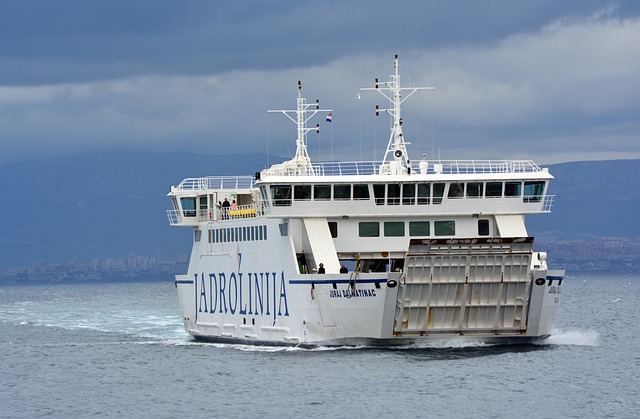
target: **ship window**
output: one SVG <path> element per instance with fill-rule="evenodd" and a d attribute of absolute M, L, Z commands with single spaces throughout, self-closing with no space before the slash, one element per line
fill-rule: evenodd
<path fill-rule="evenodd" d="M 441 204 L 443 195 L 444 195 L 445 183 L 434 183 L 433 186 L 433 204 Z"/>
<path fill-rule="evenodd" d="M 331 185 L 315 185 L 314 188 L 314 199 L 317 200 L 330 200 L 331 198 Z"/>
<path fill-rule="evenodd" d="M 350 200 L 351 198 L 351 185 L 349 184 L 337 184 L 335 185 L 334 186 L 334 200 Z"/>
<path fill-rule="evenodd" d="M 247 227 L 242 227 L 242 241 L 247 241 Z"/>
<path fill-rule="evenodd" d="M 328 225 L 332 238 L 337 238 L 338 236 L 338 229 L 337 222 L 328 222 Z"/>
<path fill-rule="evenodd" d="M 196 215 L 196 202 L 195 198 L 180 198 L 181 202 L 184 216 L 187 217 L 195 217 Z"/>
<path fill-rule="evenodd" d="M 388 184 L 387 197 L 387 205 L 399 205 L 400 201 L 400 184 Z"/>
<path fill-rule="evenodd" d="M 385 189 L 385 185 L 383 184 L 374 184 L 373 187 L 374 194 L 375 200 L 376 205 L 383 205 L 384 203 Z"/>
<path fill-rule="evenodd" d="M 450 184 L 448 194 L 448 198 L 462 198 L 464 194 L 464 183 L 456 182 L 454 182 Z"/>
<path fill-rule="evenodd" d="M 356 200 L 368 200 L 370 196 L 369 195 L 369 189 L 367 184 L 354 184 L 353 187 L 353 199 Z"/>
<path fill-rule="evenodd" d="M 405 235 L 405 226 L 404 222 L 384 222 L 384 235 L 387 237 L 401 237 Z"/>
<path fill-rule="evenodd" d="M 267 241 L 267 227 L 265 224 L 263 227 L 264 233 L 263 235 L 265 241 L 266 239 Z"/>
<path fill-rule="evenodd" d="M 310 200 L 311 198 L 311 185 L 294 185 L 294 200 Z"/>
<path fill-rule="evenodd" d="M 486 185 L 485 197 L 502 197 L 502 182 L 487 182 Z"/>
<path fill-rule="evenodd" d="M 255 241 L 255 226 L 251 226 L 250 229 L 250 239 L 251 241 Z"/>
<path fill-rule="evenodd" d="M 199 209 L 202 210 L 206 210 L 207 208 L 207 197 L 205 196 L 201 196 L 199 199 Z"/>
<path fill-rule="evenodd" d="M 274 206 L 291 206 L 291 185 L 272 185 L 271 188 L 272 201 Z"/>
<path fill-rule="evenodd" d="M 380 233 L 379 224 L 378 222 L 359 222 L 359 237 L 379 237 Z"/>
<path fill-rule="evenodd" d="M 258 240 L 263 240 L 263 233 L 262 226 L 258 226 Z"/>
<path fill-rule="evenodd" d="M 415 184 L 403 184 L 402 189 L 402 198 L 403 196 L 402 203 L 404 205 L 411 205 L 415 204 Z"/>
<path fill-rule="evenodd" d="M 279 223 L 279 228 L 281 236 L 288 236 L 288 223 L 281 223 L 280 225 Z"/>
<path fill-rule="evenodd" d="M 199 229 L 195 229 L 194 232 L 194 240 L 195 242 L 199 242 L 201 241 L 202 231 Z"/>
<path fill-rule="evenodd" d="M 478 198 L 483 196 L 483 183 L 479 182 L 468 182 L 466 185 L 466 196 L 470 198 Z"/>
<path fill-rule="evenodd" d="M 455 235 L 455 221 L 435 221 L 434 224 L 435 236 L 450 236 Z"/>
<path fill-rule="evenodd" d="M 409 236 L 430 236 L 430 223 L 427 221 L 409 221 Z"/>
<path fill-rule="evenodd" d="M 521 191 L 522 183 L 520 182 L 505 182 L 505 186 L 504 195 L 506 197 L 518 197 L 521 195 Z"/>
<path fill-rule="evenodd" d="M 175 197 L 171 197 L 172 204 L 175 211 L 179 211 L 179 210 L 176 198 Z"/>
<path fill-rule="evenodd" d="M 426 205 L 430 203 L 430 184 L 428 183 L 419 183 L 417 186 L 417 191 L 418 197 L 417 201 L 418 205 Z"/>
<path fill-rule="evenodd" d="M 545 185 L 544 181 L 529 181 L 524 183 L 524 199 L 523 197 L 524 202 L 540 202 L 544 191 L 544 185 Z"/>
<path fill-rule="evenodd" d="M 483 219 L 479 220 L 478 221 L 478 235 L 483 236 L 488 236 L 490 231 L 489 230 L 489 220 Z"/>
<path fill-rule="evenodd" d="M 260 188 L 263 204 L 268 207 L 269 205 L 268 193 L 267 192 L 266 187 L 265 185 L 261 185 Z"/>

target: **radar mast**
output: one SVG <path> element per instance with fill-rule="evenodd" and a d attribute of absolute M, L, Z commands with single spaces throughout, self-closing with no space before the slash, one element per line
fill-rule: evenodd
<path fill-rule="evenodd" d="M 394 58 L 394 74 L 390 76 L 390 81 L 380 83 L 376 77 L 374 88 L 361 88 L 360 91 L 377 91 L 390 101 L 390 108 L 383 109 L 376 105 L 376 116 L 381 112 L 387 112 L 391 118 L 391 134 L 382 164 L 380 168 L 380 174 L 406 174 L 408 171 L 410 160 L 407 152 L 406 145 L 411 143 L 405 141 L 402 130 L 403 120 L 401 114 L 401 104 L 418 90 L 433 90 L 433 87 L 416 87 L 402 88 L 400 82 L 398 55 L 396 54 Z M 407 92 L 404 97 L 402 95 L 403 92 Z"/>
<path fill-rule="evenodd" d="M 318 100 L 314 103 L 307 103 L 305 98 L 301 96 L 302 86 L 301 81 L 298 81 L 298 86 L 297 105 L 296 110 L 267 110 L 271 113 L 279 112 L 283 114 L 297 125 L 296 152 L 294 158 L 279 165 L 276 165 L 280 170 L 284 169 L 289 172 L 293 171 L 296 174 L 309 175 L 313 175 L 312 164 L 307 149 L 306 136 L 309 131 L 313 131 L 320 132 L 320 127 L 318 123 L 315 127 L 307 127 L 307 122 L 319 112 L 332 112 L 332 109 L 320 109 Z"/>

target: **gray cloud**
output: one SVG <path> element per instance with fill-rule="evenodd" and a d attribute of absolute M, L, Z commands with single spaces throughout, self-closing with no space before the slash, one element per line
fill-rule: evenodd
<path fill-rule="evenodd" d="M 411 98 L 405 109 L 406 131 L 416 158 L 423 152 L 449 158 L 533 158 L 547 163 L 581 159 L 640 158 L 638 134 L 640 59 L 636 51 L 640 33 L 640 5 L 629 1 L 611 5 L 595 2 L 402 2 L 393 4 L 362 2 L 188 2 L 181 5 L 167 2 L 20 2 L 2 2 L 0 21 L 0 163 L 100 148 L 125 147 L 159 150 L 185 150 L 213 154 L 249 149 L 287 155 L 293 147 L 293 127 L 264 110 L 294 106 L 296 80 L 303 80 L 306 96 L 334 109 L 334 122 L 309 141 L 313 158 L 380 158 L 387 140 L 387 120 L 373 117 L 372 105 L 383 102 L 368 95 L 355 101 L 357 88 L 370 86 L 374 77 L 386 79 L 390 73 L 393 53 L 400 53 L 403 84 L 436 86 L 436 91 Z"/>

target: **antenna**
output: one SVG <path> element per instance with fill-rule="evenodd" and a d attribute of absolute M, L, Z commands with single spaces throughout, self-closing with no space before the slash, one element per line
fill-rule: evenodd
<path fill-rule="evenodd" d="M 298 174 L 313 174 L 312 166 L 307 149 L 306 136 L 309 131 L 313 131 L 320 132 L 320 127 L 318 123 L 315 127 L 307 127 L 306 123 L 319 112 L 331 112 L 334 110 L 328 109 L 320 109 L 319 100 L 314 103 L 308 104 L 302 96 L 302 82 L 298 81 L 297 105 L 296 110 L 268 110 L 269 114 L 277 112 L 283 114 L 297 125 L 296 153 L 293 159 L 287 162 L 283 163 L 287 168 L 287 170 L 291 170 Z M 314 110 L 309 108 L 315 107 Z"/>
<path fill-rule="evenodd" d="M 390 108 L 383 109 L 376 105 L 376 117 L 381 112 L 386 112 L 390 115 L 392 124 L 391 132 L 386 152 L 380 169 L 380 173 L 397 174 L 404 174 L 409 172 L 410 160 L 405 146 L 411 143 L 405 141 L 402 130 L 403 120 L 401 116 L 401 104 L 418 90 L 433 90 L 433 87 L 424 87 L 402 88 L 400 82 L 398 54 L 394 58 L 394 74 L 390 76 L 390 81 L 386 82 L 381 82 L 376 78 L 374 84 L 375 88 L 361 88 L 360 91 L 375 91 L 383 95 L 390 103 Z M 408 92 L 403 99 L 402 92 Z"/>

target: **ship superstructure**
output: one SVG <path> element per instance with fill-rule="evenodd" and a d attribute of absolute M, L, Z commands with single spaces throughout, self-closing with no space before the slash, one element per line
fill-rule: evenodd
<path fill-rule="evenodd" d="M 193 245 L 187 274 L 175 277 L 186 332 L 200 340 L 286 345 L 402 345 L 437 339 L 463 339 L 495 343 L 533 342 L 550 336 L 559 301 L 563 272 L 547 270 L 546 253 L 533 251 L 533 239 L 526 230 L 525 215 L 550 212 L 554 196 L 547 195 L 551 174 L 531 161 L 470 161 L 410 160 L 402 129 L 401 103 L 417 90 L 430 88 L 401 88 L 397 55 L 389 82 L 377 82 L 366 91 L 379 92 L 389 100 L 389 108 L 376 111 L 389 113 L 392 122 L 389 141 L 383 162 L 349 162 L 311 163 L 305 143 L 309 123 L 316 113 L 329 111 L 305 100 L 299 82 L 296 110 L 279 110 L 297 125 L 296 154 L 292 159 L 265 169 L 253 176 L 188 178 L 169 191 L 174 209 L 167 211 L 171 225 L 192 227 Z"/>

